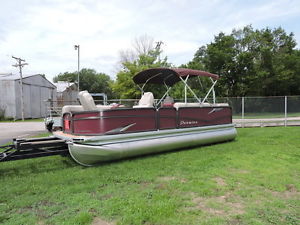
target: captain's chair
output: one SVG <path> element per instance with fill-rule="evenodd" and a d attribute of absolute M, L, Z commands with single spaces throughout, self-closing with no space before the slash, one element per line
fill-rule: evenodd
<path fill-rule="evenodd" d="M 132 107 L 135 108 L 146 108 L 153 107 L 154 103 L 154 97 L 152 92 L 145 92 L 142 96 L 140 100 L 139 101 L 138 105 Z"/>
<path fill-rule="evenodd" d="M 81 104 L 82 105 L 67 105 L 62 108 L 62 114 L 69 112 L 75 112 L 88 111 L 105 110 L 113 108 L 116 108 L 116 106 L 110 105 L 96 105 L 93 98 L 89 92 L 87 91 L 82 91 L 78 93 L 79 100 Z M 119 106 L 122 107 L 122 106 L 123 105 Z"/>
<path fill-rule="evenodd" d="M 97 108 L 95 104 L 94 100 L 90 93 L 87 92 L 89 91 L 81 91 L 81 93 L 80 91 L 78 95 L 81 105 L 82 105 L 84 110 L 86 111 L 90 111 L 97 110 Z"/>
<path fill-rule="evenodd" d="M 116 108 L 116 107 L 109 105 L 96 105 L 92 96 L 88 91 L 80 91 L 78 95 L 80 102 L 83 107 L 84 111 L 104 110 L 107 109 Z"/>

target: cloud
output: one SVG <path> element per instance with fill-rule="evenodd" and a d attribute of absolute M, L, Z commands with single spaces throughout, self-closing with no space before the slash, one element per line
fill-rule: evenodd
<path fill-rule="evenodd" d="M 1 23 L 0 32 L 0 72 L 18 72 L 11 66 L 13 62 L 11 55 L 25 58 L 29 65 L 23 69 L 27 73 L 44 73 L 49 79 L 61 72 L 77 70 L 77 53 L 74 49 L 73 44 L 80 44 L 81 67 L 93 68 L 100 72 L 104 72 L 114 76 L 116 65 L 119 59 L 119 51 L 130 48 L 134 38 L 146 34 L 153 37 L 155 41 L 163 41 L 164 55 L 168 56 L 170 62 L 176 65 L 186 63 L 191 60 L 194 54 L 199 47 L 208 43 L 221 31 L 228 33 L 234 28 L 240 28 L 251 23 L 254 28 L 262 28 L 267 26 L 276 27 L 281 26 L 289 32 L 295 32 L 299 42 L 300 31 L 296 22 L 300 16 L 300 2 L 295 0 L 252 1 L 224 0 L 213 0 L 209 1 L 199 0 L 146 0 L 142 1 L 134 0 L 129 1 L 113 0 L 108 1 L 100 0 L 18 0 L 14 1 L 3 1 L 0 10 L 0 19 Z"/>

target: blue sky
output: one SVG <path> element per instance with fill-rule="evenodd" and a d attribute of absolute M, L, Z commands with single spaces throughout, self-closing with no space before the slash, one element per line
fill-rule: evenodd
<path fill-rule="evenodd" d="M 254 0 L 250 1 L 224 0 L 163 0 L 47 0 L 0 0 L 0 73 L 18 73 L 17 69 L 11 66 L 15 62 L 11 57 L 12 55 L 26 59 L 29 65 L 23 68 L 25 74 L 41 73 L 46 75 L 49 79 L 61 72 L 71 72 L 77 70 L 77 53 L 74 49 L 74 44 L 80 44 L 81 67 L 92 68 L 99 72 L 105 72 L 113 78 L 116 74 L 120 57 L 120 51 L 132 48 L 132 43 L 135 38 L 144 35 L 152 36 L 155 41 L 164 41 L 162 47 L 170 62 L 177 66 L 189 61 L 200 46 L 210 43 L 220 31 L 230 33 L 233 28 L 240 28 L 250 24 L 255 28 L 261 29 L 266 27 L 275 28 L 280 26 L 289 33 L 293 32 L 299 47 L 300 39 L 300 27 L 297 23 L 300 19 L 300 0 Z"/>

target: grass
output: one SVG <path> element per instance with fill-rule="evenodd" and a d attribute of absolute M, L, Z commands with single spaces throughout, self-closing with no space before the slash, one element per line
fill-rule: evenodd
<path fill-rule="evenodd" d="M 238 129 L 238 138 L 232 142 L 196 148 L 188 150 L 131 159 L 111 163 L 107 163 L 97 167 L 85 168 L 78 165 L 69 158 L 64 158 L 59 156 L 2 163 L 0 165 L 0 223 L 5 224 L 150 224 L 249 224 L 257 225 L 270 224 L 295 225 L 300 223 L 300 140 L 299 135 L 300 127 L 278 127 L 276 128 L 248 128 Z"/>

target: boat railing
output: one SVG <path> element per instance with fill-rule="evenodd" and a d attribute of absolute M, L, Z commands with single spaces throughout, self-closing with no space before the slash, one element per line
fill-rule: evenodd
<path fill-rule="evenodd" d="M 63 106 L 68 105 L 80 105 L 79 101 L 46 101 L 47 109 L 46 117 L 61 117 L 62 110 Z M 111 100 L 107 100 L 106 104 L 109 105 L 115 105 L 113 104 L 121 105 L 124 107 L 132 108 L 133 106 L 138 104 L 139 100 L 140 99 L 109 99 Z M 188 98 L 186 103 L 197 103 L 198 101 L 193 98 Z M 105 102 L 102 100 L 95 100 L 95 104 L 98 105 L 105 105 Z M 185 101 L 185 99 L 174 99 L 174 103 L 181 103 Z M 154 105 L 158 104 L 159 99 L 154 99 Z M 207 102 L 211 102 L 209 98 Z"/>

